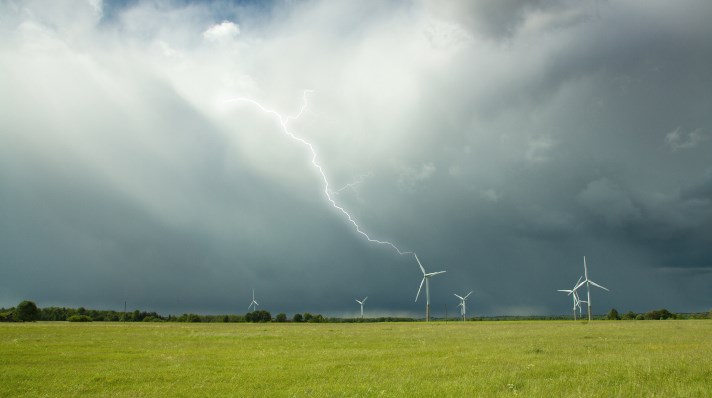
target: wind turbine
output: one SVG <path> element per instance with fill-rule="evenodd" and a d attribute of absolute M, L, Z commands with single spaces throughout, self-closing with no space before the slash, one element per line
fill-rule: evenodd
<path fill-rule="evenodd" d="M 610 290 L 588 279 L 586 260 L 584 255 L 583 259 L 584 261 L 585 279 L 578 284 L 574 289 L 575 290 L 584 284 L 586 284 L 587 292 L 587 306 L 588 320 L 591 321 L 591 306 L 590 289 L 590 285 L 609 291 Z"/>
<path fill-rule="evenodd" d="M 426 271 L 420 262 L 416 254 L 414 253 L 415 258 L 419 265 L 423 274 L 423 278 L 420 285 L 418 292 L 415 299 L 416 303 L 418 298 L 424 282 L 426 287 L 426 322 L 429 322 L 430 314 L 429 286 L 429 281 L 430 277 L 439 274 L 447 272 L 443 271 L 428 273 Z"/>
<path fill-rule="evenodd" d="M 464 322 L 466 319 L 466 300 L 472 292 L 472 291 L 463 297 L 456 294 L 453 294 L 461 300 L 460 304 L 458 306 L 462 307 L 461 308 L 461 314 Z"/>
<path fill-rule="evenodd" d="M 576 289 L 578 288 L 581 281 L 583 277 L 579 277 L 579 278 L 575 285 L 573 289 L 569 290 L 560 289 L 556 291 L 564 292 L 569 293 L 566 295 L 572 295 L 573 297 L 573 312 L 574 320 L 576 320 L 576 310 L 577 306 L 580 314 L 581 310 L 580 302 L 581 302 Z"/>
<path fill-rule="evenodd" d="M 252 301 L 248 307 L 248 311 L 250 308 L 251 307 L 253 307 L 253 311 L 256 311 L 259 304 L 255 301 L 255 297 L 254 288 L 253 290 L 253 296 Z"/>
<path fill-rule="evenodd" d="M 354 300 L 359 303 L 361 307 L 361 319 L 363 319 L 363 308 L 364 304 L 368 297 L 366 297 L 361 301 L 360 301 L 356 299 Z"/>

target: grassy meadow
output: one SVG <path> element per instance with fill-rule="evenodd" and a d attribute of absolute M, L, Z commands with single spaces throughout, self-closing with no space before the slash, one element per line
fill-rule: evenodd
<path fill-rule="evenodd" d="M 147 396 L 332 397 L 489 396 L 594 397 L 691 397 L 712 396 L 712 320 L 596 321 L 589 324 L 571 321 L 539 321 L 333 324 L 269 324 L 103 323 L 79 323 L 47 322 L 20 324 L 0 324 L 0 396 L 89 396 L 142 397 Z"/>

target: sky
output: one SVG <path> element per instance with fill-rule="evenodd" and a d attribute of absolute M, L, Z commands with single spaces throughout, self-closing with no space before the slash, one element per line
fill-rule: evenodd
<path fill-rule="evenodd" d="M 310 312 L 333 316 L 356 316 L 366 295 L 365 316 L 424 316 L 424 296 L 414 302 L 422 276 L 414 252 L 428 271 L 448 271 L 430 279 L 432 315 L 455 314 L 459 296 L 473 290 L 467 305 L 469 316 L 570 314 L 571 299 L 556 289 L 570 289 L 582 274 L 585 255 L 591 279 L 611 290 L 592 289 L 593 312 L 665 309 L 679 313 L 712 309 L 712 113 L 712 2 L 687 0 L 551 1 L 480 0 L 368 2 L 341 1 L 205 2 L 159 0 L 113 1 L 0 1 L 0 306 L 10 307 L 27 298 L 39 305 L 121 310 L 127 308 L 164 313 L 246 313 L 254 289 L 261 308 L 276 313 Z M 371 239 L 394 244 L 371 243 L 329 200 L 330 196 Z"/>

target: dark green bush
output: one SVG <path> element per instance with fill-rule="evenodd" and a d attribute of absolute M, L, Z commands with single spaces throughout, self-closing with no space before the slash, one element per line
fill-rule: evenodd
<path fill-rule="evenodd" d="M 69 322 L 92 322 L 92 318 L 86 315 L 80 315 L 76 314 L 78 315 L 73 315 L 67 318 L 68 323 Z"/>

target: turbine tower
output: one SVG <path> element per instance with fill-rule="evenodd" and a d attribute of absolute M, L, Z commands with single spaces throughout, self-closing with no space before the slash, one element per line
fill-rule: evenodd
<path fill-rule="evenodd" d="M 445 271 L 441 271 L 437 272 L 427 273 L 425 269 L 420 262 L 416 254 L 414 253 L 415 258 L 418 263 L 423 274 L 423 278 L 422 280 L 415 299 L 416 303 L 418 298 L 424 282 L 426 287 L 426 322 L 429 322 L 430 314 L 430 310 L 429 287 L 429 281 L 430 277 L 439 274 L 447 272 Z"/>
<path fill-rule="evenodd" d="M 456 294 L 453 294 L 460 299 L 461 303 L 457 305 L 461 307 L 461 314 L 464 322 L 466 319 L 466 300 L 472 292 L 472 291 L 463 297 Z"/>
<path fill-rule="evenodd" d="M 576 313 L 577 306 L 580 314 L 581 310 L 581 304 L 580 306 L 581 301 L 579 297 L 576 289 L 578 288 L 580 281 L 581 283 L 582 275 L 578 280 L 574 286 L 574 288 L 569 290 L 564 289 L 560 289 L 556 291 L 564 292 L 569 293 L 566 295 L 572 295 L 573 303 L 573 314 L 574 320 L 577 320 Z"/>
<path fill-rule="evenodd" d="M 253 307 L 253 311 L 256 311 L 259 304 L 255 301 L 255 297 L 254 288 L 253 290 L 252 301 L 248 307 L 248 311 L 250 308 L 251 307 Z"/>
<path fill-rule="evenodd" d="M 591 307 L 590 289 L 590 285 L 609 291 L 610 290 L 588 279 L 587 266 L 585 256 L 583 257 L 584 263 L 584 268 L 585 272 L 584 277 L 585 279 L 578 284 L 574 289 L 575 290 L 584 284 L 586 284 L 587 292 L 587 306 L 588 320 L 591 321 L 591 311 L 592 305 Z"/>
<path fill-rule="evenodd" d="M 361 301 L 355 299 L 356 302 L 360 304 L 361 310 L 361 319 L 363 319 L 363 308 L 364 304 L 368 297 L 366 297 Z"/>

